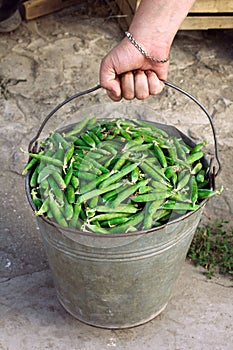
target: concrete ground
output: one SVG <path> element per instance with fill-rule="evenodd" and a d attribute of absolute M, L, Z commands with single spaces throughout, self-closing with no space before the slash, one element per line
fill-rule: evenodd
<path fill-rule="evenodd" d="M 123 34 L 117 23 L 103 1 L 87 1 L 68 9 L 21 24 L 17 30 L 11 33 L 0 34 L 0 86 L 1 90 L 0 107 L 1 122 L 0 135 L 0 199 L 0 350 L 42 350 L 46 349 L 67 350 L 141 349 L 176 350 L 231 350 L 233 342 L 233 324 L 232 281 L 227 277 L 217 276 L 209 281 L 203 274 L 203 269 L 194 267 L 188 260 L 184 261 L 183 267 L 166 310 L 155 319 L 143 325 L 125 330 L 110 330 L 93 327 L 80 322 L 67 313 L 58 301 L 51 274 L 35 218 L 27 201 L 21 172 L 27 159 L 20 149 L 26 150 L 29 142 L 35 134 L 43 119 L 53 107 L 70 95 L 96 85 L 101 58 L 120 40 Z M 220 157 L 223 169 L 217 180 L 217 186 L 225 186 L 222 195 L 209 201 L 204 212 L 202 222 L 226 219 L 232 228 L 233 201 L 232 168 L 232 150 L 233 78 L 232 69 L 233 47 L 233 30 L 228 30 L 179 32 L 172 47 L 169 80 L 191 93 L 201 101 L 213 116 L 217 132 Z M 208 121 L 193 104 L 175 92 L 165 88 L 161 95 L 145 102 L 135 101 L 134 106 L 153 106 L 158 113 L 165 114 L 163 121 L 174 124 L 185 132 L 196 141 L 203 138 L 209 141 L 209 153 L 213 155 L 213 141 Z M 78 102 L 81 108 L 109 102 L 104 91 L 98 91 Z M 48 128 L 53 129 L 62 123 L 70 123 L 77 105 L 72 105 L 61 111 Z"/>

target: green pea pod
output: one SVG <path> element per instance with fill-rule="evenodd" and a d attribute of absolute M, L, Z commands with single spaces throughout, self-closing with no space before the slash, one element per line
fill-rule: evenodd
<path fill-rule="evenodd" d="M 133 171 L 138 165 L 137 163 L 133 163 L 135 164 L 131 164 L 126 168 L 112 175 L 111 176 L 100 183 L 99 188 L 103 188 L 109 186 L 111 184 L 115 183 L 119 180 L 123 178 L 125 176 Z"/>
<path fill-rule="evenodd" d="M 145 158 L 144 161 L 144 162 L 156 172 L 166 181 L 168 180 L 164 173 L 165 171 L 165 169 L 161 167 L 160 163 L 156 164 L 157 163 L 153 163 L 147 160 L 149 159 Z"/>
<path fill-rule="evenodd" d="M 67 220 L 65 221 L 70 221 L 72 219 L 74 212 L 73 206 L 72 203 L 69 202 L 67 197 L 65 197 L 64 200 L 64 205 L 61 209 L 62 214 L 63 212 L 64 218 Z"/>
<path fill-rule="evenodd" d="M 173 141 L 175 148 L 176 146 L 176 151 L 177 157 L 185 161 L 186 161 L 187 156 L 185 151 L 184 150 L 182 146 L 183 142 L 183 140 L 182 139 L 174 138 L 173 137 Z"/>
<path fill-rule="evenodd" d="M 74 187 L 70 184 L 69 184 L 66 191 L 66 196 L 69 203 L 72 204 L 75 202 L 75 191 Z"/>
<path fill-rule="evenodd" d="M 90 163 L 96 168 L 99 169 L 101 173 L 109 173 L 109 170 L 104 166 L 95 160 L 96 159 L 90 158 L 88 156 L 84 159 L 91 162 Z M 102 160 L 103 162 L 103 157 Z"/>
<path fill-rule="evenodd" d="M 197 210 L 199 207 L 199 205 L 194 205 L 191 203 L 187 203 L 179 202 L 171 200 L 166 201 L 161 207 L 162 209 L 173 210 L 180 211 L 178 210 L 188 211 Z"/>
<path fill-rule="evenodd" d="M 118 157 L 117 156 L 117 160 L 115 164 L 114 165 L 113 170 L 120 170 L 128 159 L 130 154 L 130 152 L 125 152 L 122 156 Z"/>
<path fill-rule="evenodd" d="M 200 170 L 196 175 L 196 178 L 197 182 L 202 183 L 205 181 L 205 171 L 204 170 Z"/>
<path fill-rule="evenodd" d="M 83 171 L 88 171 L 93 167 L 92 163 L 89 162 L 85 159 L 79 156 L 74 155 L 74 157 L 73 168 L 77 169 L 81 169 Z"/>
<path fill-rule="evenodd" d="M 81 203 L 86 201 L 96 196 L 98 196 L 102 194 L 113 190 L 122 186 L 122 184 L 123 183 L 120 182 L 112 184 L 107 187 L 96 189 L 86 193 L 82 194 L 78 196 L 77 203 Z"/>
<path fill-rule="evenodd" d="M 68 225 L 57 203 L 51 194 L 48 198 L 49 198 L 49 207 L 53 216 L 53 219 L 60 225 L 64 227 L 67 227 Z"/>
<path fill-rule="evenodd" d="M 80 189 L 80 193 L 83 193 L 81 194 L 88 192 L 93 189 L 98 187 L 98 186 L 102 181 L 106 179 L 114 173 L 112 172 L 107 172 L 109 173 L 105 173 L 99 176 L 100 177 L 95 177 L 94 180 L 90 181 L 87 185 L 81 187 Z"/>
<path fill-rule="evenodd" d="M 73 174 L 71 178 L 70 182 L 75 189 L 76 191 L 78 189 L 79 185 L 79 179 Z"/>
<path fill-rule="evenodd" d="M 190 176 L 190 172 L 185 171 L 187 170 L 183 170 L 179 173 L 178 177 L 176 190 L 177 189 L 178 191 L 184 188 L 188 183 L 191 175 Z"/>
<path fill-rule="evenodd" d="M 75 139 L 73 139 L 73 142 L 75 146 L 82 146 L 80 147 L 85 146 L 83 147 L 88 146 L 88 150 L 90 148 L 85 141 L 84 141 L 79 137 L 75 137 Z"/>
<path fill-rule="evenodd" d="M 83 180 L 92 181 L 96 179 L 97 175 L 89 172 L 82 171 L 78 171 L 78 172 L 75 171 L 73 172 L 75 176 L 76 178 L 77 176 L 78 180 L 83 179 Z"/>
<path fill-rule="evenodd" d="M 84 231 L 88 231 L 89 230 L 91 232 L 95 233 L 108 234 L 109 232 L 109 231 L 103 228 L 96 225 L 86 224 L 88 223 L 86 223 L 83 228 Z"/>
<path fill-rule="evenodd" d="M 40 172 L 39 172 L 37 180 L 39 185 L 40 183 L 44 182 L 43 181 L 51 175 L 53 171 L 60 171 L 60 169 L 56 167 L 55 167 L 52 165 L 48 165 L 44 166 Z"/>
<path fill-rule="evenodd" d="M 128 150 L 132 147 L 140 145 L 144 142 L 144 139 L 142 135 L 141 135 L 139 136 L 138 136 L 133 139 L 128 141 L 125 146 L 124 145 L 123 151 Z"/>
<path fill-rule="evenodd" d="M 137 137 L 141 136 L 143 139 L 145 143 L 151 143 L 156 142 L 160 147 L 165 145 L 164 144 L 163 139 L 160 137 L 157 136 L 159 135 L 154 133 L 150 130 L 145 128 L 140 129 L 140 130 L 133 128 L 132 135 L 133 137 Z"/>
<path fill-rule="evenodd" d="M 88 134 L 86 133 L 84 133 L 79 136 L 85 141 L 88 146 L 95 148 L 96 146 L 96 144 L 92 137 Z"/>
<path fill-rule="evenodd" d="M 144 229 L 148 229 L 152 228 L 154 224 L 154 220 L 155 214 L 161 206 L 163 204 L 164 200 L 165 199 L 159 199 L 151 202 L 147 202 L 146 205 L 145 210 L 144 221 L 143 226 L 144 224 Z"/>
<path fill-rule="evenodd" d="M 118 194 L 116 198 L 111 204 L 113 206 L 117 207 L 123 202 L 127 199 L 131 197 L 140 187 L 144 187 L 148 182 L 147 178 L 146 180 L 140 181 L 133 185 L 131 185 L 124 190 L 119 193 Z"/>
<path fill-rule="evenodd" d="M 90 221 L 88 222 L 97 221 L 107 221 L 112 219 L 125 217 L 129 217 L 130 214 L 126 213 L 114 212 L 110 213 L 105 213 L 96 215 L 88 220 Z"/>
<path fill-rule="evenodd" d="M 150 183 L 151 186 L 157 191 L 167 191 L 171 189 L 172 187 L 172 185 L 170 184 L 166 184 L 162 183 L 159 181 L 152 180 Z"/>
<path fill-rule="evenodd" d="M 75 202 L 73 209 L 73 215 L 70 221 L 69 222 L 69 227 L 74 228 L 79 228 L 78 225 L 79 216 L 81 211 L 81 205 L 76 203 Z"/>
<path fill-rule="evenodd" d="M 192 175 L 190 179 L 190 187 L 191 197 L 191 201 L 193 205 L 193 207 L 196 203 L 198 199 L 198 188 L 196 179 L 194 175 Z"/>
<path fill-rule="evenodd" d="M 131 199 L 133 200 L 131 201 L 138 203 L 152 201 L 156 201 L 168 198 L 170 194 L 169 193 L 168 191 L 158 191 L 160 192 L 155 191 L 157 192 L 152 192 L 147 194 L 137 195 Z"/>
<path fill-rule="evenodd" d="M 145 207 L 145 211 L 143 223 L 143 228 L 146 229 L 146 230 L 151 228 L 153 224 L 153 220 L 152 215 L 149 214 L 149 209 L 151 202 L 147 202 Z"/>
<path fill-rule="evenodd" d="M 140 194 L 143 194 L 148 193 L 154 190 L 153 187 L 146 185 L 148 186 L 140 186 L 138 190 L 139 195 Z"/>
<path fill-rule="evenodd" d="M 137 125 L 144 126 L 148 127 L 149 129 L 166 138 L 168 138 L 168 134 L 163 130 L 159 128 L 158 128 L 154 125 L 151 123 L 143 121 L 137 120 L 135 120 L 135 122 Z"/>
<path fill-rule="evenodd" d="M 70 146 L 70 142 L 67 141 L 60 133 L 56 132 L 54 132 L 52 138 L 55 139 L 59 146 L 60 144 L 65 150 L 69 148 Z"/>
<path fill-rule="evenodd" d="M 155 144 L 154 144 L 153 148 L 156 156 L 160 163 L 162 167 L 166 168 L 167 166 L 167 161 L 163 151 L 162 150 L 159 145 Z"/>
<path fill-rule="evenodd" d="M 201 200 L 212 197 L 212 196 L 221 194 L 223 190 L 223 188 L 222 186 L 219 190 L 203 189 L 198 189 L 198 199 L 202 199 Z"/>
<path fill-rule="evenodd" d="M 38 163 L 38 159 L 34 158 L 32 158 L 26 165 L 23 170 L 22 173 L 23 176 L 27 174 L 27 172 L 31 169 Z M 42 154 L 43 154 L 43 152 L 39 153 Z"/>
<path fill-rule="evenodd" d="M 62 176 L 59 172 L 55 171 L 53 171 L 52 170 L 51 175 L 57 183 L 60 189 L 61 188 L 63 191 L 66 187 L 66 184 Z"/>
<path fill-rule="evenodd" d="M 161 198 L 163 199 L 159 199 L 156 201 L 150 202 L 149 204 L 148 213 L 153 216 L 155 215 L 155 213 L 161 206 L 164 202 L 165 199 Z"/>
<path fill-rule="evenodd" d="M 190 154 L 193 154 L 198 152 L 202 150 L 200 149 L 204 148 L 202 147 L 208 143 L 205 141 L 202 142 L 197 144 L 191 149 Z"/>
<path fill-rule="evenodd" d="M 178 191 L 176 190 L 171 192 L 171 196 L 169 197 L 170 199 L 175 201 L 187 203 L 191 203 L 190 194 L 188 190 L 187 190 L 181 189 L 183 190 L 178 190 Z"/>
<path fill-rule="evenodd" d="M 106 205 L 100 205 L 96 207 L 96 211 L 99 212 L 105 212 L 109 213 L 116 212 L 126 213 L 130 214 L 135 213 L 138 211 L 138 208 L 131 204 L 120 204 L 120 205 L 116 207 L 111 205 L 112 204 L 108 204 Z"/>
<path fill-rule="evenodd" d="M 164 184 L 168 183 L 167 182 L 164 178 L 164 174 L 160 173 L 159 172 L 154 170 L 154 168 L 153 168 L 144 162 L 140 164 L 139 163 L 139 168 L 141 168 L 145 174 L 146 174 L 151 178 L 156 181 L 158 181 Z"/>
<path fill-rule="evenodd" d="M 58 185 L 54 178 L 51 176 L 49 176 L 48 181 L 50 188 L 49 194 L 50 193 L 52 192 L 53 195 L 56 200 L 61 206 L 64 205 L 64 191 L 61 190 Z"/>
<path fill-rule="evenodd" d="M 102 149 L 106 149 L 107 150 L 114 155 L 115 155 L 122 150 L 122 139 L 116 139 L 118 138 L 111 140 L 105 140 L 98 146 Z"/>
<path fill-rule="evenodd" d="M 92 126 L 95 126 L 97 122 L 97 118 L 98 117 L 94 116 L 90 118 L 89 119 L 87 123 L 86 129 L 89 130 L 90 130 L 94 127 Z"/>
<path fill-rule="evenodd" d="M 69 131 L 65 134 L 65 137 L 67 137 L 79 134 L 87 125 L 91 118 L 92 117 L 88 116 L 85 118 L 80 122 L 75 125 L 74 128 Z"/>
<path fill-rule="evenodd" d="M 131 182 L 133 183 L 137 183 L 137 182 L 140 178 L 140 171 L 138 167 L 136 167 L 131 173 Z"/>
<path fill-rule="evenodd" d="M 164 209 L 160 209 L 156 211 L 155 212 L 153 215 L 153 226 L 156 226 L 156 223 L 160 221 L 160 220 L 164 220 L 166 218 L 170 217 L 171 211 L 171 210 Z"/>
<path fill-rule="evenodd" d="M 103 201 L 107 203 L 108 205 L 110 201 L 111 202 L 112 202 L 117 198 L 119 191 L 119 189 L 115 189 L 113 190 L 108 192 L 104 194 L 103 195 L 102 197 Z"/>
<path fill-rule="evenodd" d="M 39 173 L 38 166 L 37 166 L 32 173 L 31 177 L 30 178 L 30 187 L 32 188 L 37 187 L 38 183 L 38 177 Z"/>
<path fill-rule="evenodd" d="M 39 190 L 40 188 L 41 194 L 42 192 L 44 196 L 47 196 L 49 191 L 49 185 L 47 177 L 46 179 L 42 181 L 39 185 Z"/>
<path fill-rule="evenodd" d="M 198 151 L 194 153 L 191 153 L 188 155 L 186 160 L 188 164 L 191 164 L 201 159 L 203 156 L 204 154 L 202 153 L 204 152 Z"/>
<path fill-rule="evenodd" d="M 174 187 L 175 186 L 176 186 L 178 178 L 177 173 L 178 172 L 182 169 L 181 168 L 180 166 L 172 165 L 174 166 L 170 166 L 166 168 L 165 172 L 165 176 L 169 179 L 170 179 L 170 180 Z"/>
<path fill-rule="evenodd" d="M 118 217 L 114 218 L 104 221 L 101 222 L 101 227 L 110 227 L 110 228 L 118 225 L 123 224 L 129 221 L 130 217 L 128 216 L 121 216 L 123 217 Z"/>
<path fill-rule="evenodd" d="M 92 151 L 91 149 L 88 153 L 88 158 L 99 159 L 101 159 L 103 156 L 103 154 L 95 152 L 96 151 L 92 149 Z"/>
<path fill-rule="evenodd" d="M 120 133 L 123 137 L 124 138 L 127 140 L 131 140 L 131 136 L 130 135 L 126 130 L 121 127 L 119 127 Z"/>
<path fill-rule="evenodd" d="M 100 197 L 96 196 L 92 198 L 91 198 L 88 204 L 89 204 L 89 208 L 94 209 L 96 208 L 98 204 L 99 198 Z"/>
<path fill-rule="evenodd" d="M 39 209 L 40 210 L 35 211 L 35 215 L 38 216 L 39 216 L 43 215 L 47 213 L 49 209 L 49 197 L 47 197 L 43 202 Z"/>
<path fill-rule="evenodd" d="M 145 144 L 134 146 L 130 148 L 130 151 L 133 152 L 141 152 L 145 151 L 149 149 L 153 146 L 153 143 L 145 143 Z"/>
<path fill-rule="evenodd" d="M 68 162 L 70 161 L 74 153 L 74 144 L 72 144 L 66 151 L 64 157 L 64 158 L 63 170 L 64 172 L 67 167 Z"/>
<path fill-rule="evenodd" d="M 58 159 L 62 161 L 63 161 L 64 157 L 64 149 L 63 148 L 59 146 L 59 147 L 55 153 L 54 156 L 54 158 Z"/>
<path fill-rule="evenodd" d="M 54 165 L 59 167 L 63 167 L 63 162 L 58 159 L 56 159 L 52 157 L 38 153 L 39 154 L 35 153 L 29 153 L 29 154 L 31 157 L 36 159 L 40 161 L 45 163 Z"/>
<path fill-rule="evenodd" d="M 65 174 L 64 179 L 64 180 L 66 187 L 70 184 L 71 179 L 73 175 L 73 170 L 72 161 L 68 168 Z"/>
<path fill-rule="evenodd" d="M 126 223 L 119 225 L 118 225 L 114 227 L 109 229 L 109 233 L 126 233 L 130 231 L 132 227 L 139 225 L 143 220 L 144 216 L 143 212 L 139 212 L 132 216 Z"/>
<path fill-rule="evenodd" d="M 38 209 L 40 208 L 42 204 L 42 200 L 41 199 L 38 195 L 38 193 L 36 189 L 34 187 L 31 191 L 32 200 L 36 208 L 36 210 L 40 210 Z"/>
<path fill-rule="evenodd" d="M 198 162 L 191 171 L 191 174 L 196 175 L 202 170 L 202 163 L 200 162 Z"/>

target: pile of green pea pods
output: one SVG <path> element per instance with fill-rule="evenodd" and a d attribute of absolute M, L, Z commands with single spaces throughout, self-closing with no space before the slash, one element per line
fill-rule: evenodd
<path fill-rule="evenodd" d="M 62 226 L 84 231 L 99 233 L 125 233 L 151 229 L 162 225 L 190 211 L 197 210 L 203 200 L 219 192 L 211 189 L 209 184 L 208 171 L 203 164 L 203 147 L 205 142 L 197 144 L 193 147 L 189 146 L 179 137 L 171 136 L 150 122 L 123 118 L 98 120 L 94 118 L 87 117 L 67 131 L 61 132 L 52 132 L 46 140 L 42 142 L 38 153 L 29 153 L 30 159 L 23 171 L 25 175 L 30 169 L 30 194 L 36 209 L 36 215 L 42 215 Z"/>

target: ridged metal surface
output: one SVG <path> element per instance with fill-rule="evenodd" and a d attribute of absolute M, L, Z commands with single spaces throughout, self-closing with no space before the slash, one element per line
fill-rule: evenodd
<path fill-rule="evenodd" d="M 202 213 L 203 207 L 182 220 L 172 223 L 159 230 L 135 236 L 110 237 L 106 239 L 96 236 L 94 237 L 76 234 L 71 234 L 49 223 L 38 217 L 38 222 L 52 273 L 58 297 L 61 303 L 68 312 L 83 322 L 100 327 L 109 328 L 123 328 L 135 326 L 148 321 L 160 313 L 167 304 L 178 276 Z M 101 247 L 106 240 L 109 246 Z"/>

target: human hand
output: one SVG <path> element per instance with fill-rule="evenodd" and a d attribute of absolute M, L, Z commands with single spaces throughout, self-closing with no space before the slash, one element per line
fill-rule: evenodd
<path fill-rule="evenodd" d="M 122 41 L 105 56 L 101 63 L 100 70 L 100 83 L 102 87 L 106 89 L 110 98 L 115 101 L 119 101 L 123 98 L 130 100 L 136 98 L 141 100 L 146 98 L 150 95 L 154 95 L 160 93 L 164 86 L 162 81 L 167 79 L 169 63 L 161 63 L 153 62 L 141 54 L 126 37 Z M 166 49 L 161 46 L 156 49 L 157 56 L 166 57 L 167 53 L 167 47 Z"/>

